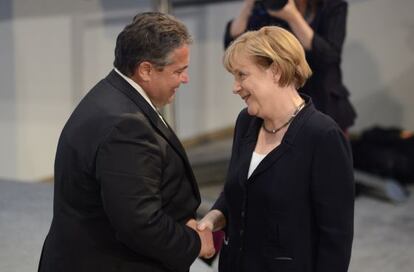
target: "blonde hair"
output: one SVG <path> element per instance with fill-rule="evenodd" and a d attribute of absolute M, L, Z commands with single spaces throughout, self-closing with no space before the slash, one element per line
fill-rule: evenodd
<path fill-rule="evenodd" d="M 243 34 L 236 39 L 227 49 L 224 56 L 224 67 L 231 73 L 235 73 L 234 65 L 241 53 L 245 53 L 249 57 L 251 57 L 254 63 L 266 69 L 272 66 L 280 76 L 279 85 L 283 87 L 294 84 L 296 88 L 302 87 L 305 83 L 307 79 L 311 76 L 312 72 L 306 60 L 304 50 L 302 46 L 295 36 L 288 31 L 280 27 L 274 26 L 268 26 L 256 31 L 250 31 Z"/>

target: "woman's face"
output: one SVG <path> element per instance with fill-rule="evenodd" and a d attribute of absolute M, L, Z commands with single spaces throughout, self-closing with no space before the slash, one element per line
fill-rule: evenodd
<path fill-rule="evenodd" d="M 253 62 L 252 58 L 244 54 L 240 54 L 233 66 L 233 73 L 235 80 L 233 88 L 233 93 L 239 95 L 245 102 L 248 108 L 248 114 L 264 118 L 266 113 L 272 110 L 271 97 L 275 96 L 277 85 L 277 78 L 271 68 L 266 69 Z"/>

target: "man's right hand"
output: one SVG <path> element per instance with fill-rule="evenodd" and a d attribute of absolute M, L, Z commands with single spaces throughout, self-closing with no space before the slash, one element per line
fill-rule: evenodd
<path fill-rule="evenodd" d="M 200 238 L 201 242 L 201 249 L 199 255 L 201 257 L 206 258 L 210 258 L 214 256 L 215 252 L 212 233 L 210 229 L 206 228 L 205 230 L 201 231 L 197 229 L 197 221 L 194 219 L 190 219 L 186 224 L 187 226 L 191 228 L 197 232 Z"/>

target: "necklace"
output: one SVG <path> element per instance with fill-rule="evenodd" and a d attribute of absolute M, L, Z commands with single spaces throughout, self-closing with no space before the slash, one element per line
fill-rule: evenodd
<path fill-rule="evenodd" d="M 288 121 L 278 128 L 274 129 L 267 129 L 263 121 L 262 126 L 265 132 L 273 134 L 275 134 L 282 129 L 287 126 L 291 123 L 298 113 L 305 105 L 305 101 L 303 101 L 296 109 L 292 115 L 289 119 Z"/>

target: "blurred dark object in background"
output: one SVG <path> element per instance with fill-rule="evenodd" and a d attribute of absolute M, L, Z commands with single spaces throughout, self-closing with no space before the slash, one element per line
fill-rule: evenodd
<path fill-rule="evenodd" d="M 283 8 L 286 4 L 289 1 L 287 0 L 263 0 L 263 4 L 267 9 L 274 10 L 279 10 Z"/>
<path fill-rule="evenodd" d="M 414 133 L 400 128 L 391 128 L 373 127 L 362 132 L 360 136 L 351 140 L 354 160 L 354 168 L 360 170 L 383 177 L 388 177 L 393 178 L 404 184 L 414 183 Z"/>

